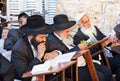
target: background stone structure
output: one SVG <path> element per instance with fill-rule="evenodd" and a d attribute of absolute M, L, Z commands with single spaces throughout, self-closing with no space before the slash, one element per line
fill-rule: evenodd
<path fill-rule="evenodd" d="M 119 18 L 120 10 L 120 0 L 58 0 L 57 9 L 57 14 L 62 13 L 66 14 L 67 15 L 68 15 L 70 20 L 74 20 L 74 18 L 76 15 L 77 14 L 81 12 L 87 12 L 87 13 L 89 16 L 91 20 L 91 23 L 99 27 L 99 29 L 101 29 L 102 30 L 104 34 L 109 34 L 107 33 L 112 32 L 112 30 L 115 26 L 116 25 L 120 22 L 120 19 L 117 18 Z M 73 29 L 73 34 L 76 30 L 74 31 Z"/>

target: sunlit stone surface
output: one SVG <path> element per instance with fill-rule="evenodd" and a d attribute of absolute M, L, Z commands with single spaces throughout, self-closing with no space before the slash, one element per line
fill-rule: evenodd
<path fill-rule="evenodd" d="M 75 15 L 81 12 L 87 12 L 88 14 L 91 19 L 92 24 L 97 25 L 99 28 L 100 29 L 104 32 L 103 33 L 107 34 L 108 32 L 112 32 L 111 31 L 115 25 L 119 23 L 120 20 L 118 19 L 120 12 L 120 0 L 58 0 L 57 9 L 57 14 L 62 13 L 66 14 L 68 15 L 70 20 L 74 20 Z M 77 30 L 76 29 L 75 27 L 72 33 L 75 34 L 73 33 Z"/>

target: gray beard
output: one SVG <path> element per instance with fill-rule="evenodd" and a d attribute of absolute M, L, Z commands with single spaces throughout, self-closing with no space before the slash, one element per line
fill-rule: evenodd
<path fill-rule="evenodd" d="M 81 31 L 91 39 L 91 41 L 97 41 L 97 40 L 94 35 L 98 34 L 97 33 L 97 32 L 94 26 L 92 27 L 87 28 L 83 27 L 82 26 Z"/>
<path fill-rule="evenodd" d="M 70 36 L 66 38 L 67 37 L 64 37 L 61 33 L 61 36 L 59 37 L 61 37 L 64 44 L 67 45 L 73 45 L 73 40 L 71 36 L 70 38 Z"/>

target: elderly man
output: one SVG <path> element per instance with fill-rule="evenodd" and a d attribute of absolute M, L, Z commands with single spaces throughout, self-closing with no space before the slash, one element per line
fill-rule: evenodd
<path fill-rule="evenodd" d="M 97 28 L 97 27 L 92 25 L 90 21 L 90 19 L 86 13 L 84 12 L 82 13 L 78 13 L 80 14 L 76 15 L 75 19 L 77 23 L 76 23 L 78 26 L 79 27 L 77 32 L 74 36 L 73 41 L 74 39 L 74 44 L 76 45 L 80 43 L 80 42 L 84 40 L 85 41 L 89 44 L 89 43 L 96 42 L 99 40 L 100 40 L 106 36 Z M 98 51 L 99 47 L 96 46 L 95 48 L 91 48 L 90 50 L 91 54 L 92 54 Z M 93 58 L 98 60 L 100 58 L 98 56 L 94 56 Z"/>
<path fill-rule="evenodd" d="M 26 21 L 28 17 L 29 16 L 25 13 L 20 13 L 18 17 L 18 21 L 20 29 L 11 29 L 8 34 L 7 39 L 5 39 L 4 48 L 5 49 L 8 51 L 12 49 L 12 48 L 16 42 L 18 39 L 19 41 L 19 37 L 20 39 L 24 34 L 25 25 L 24 27 L 25 23 L 26 25 Z"/>
<path fill-rule="evenodd" d="M 67 16 L 63 14 L 58 14 L 60 15 L 56 15 L 54 18 L 54 22 L 53 27 L 54 27 L 56 31 L 48 36 L 48 39 L 54 42 L 55 44 L 56 42 L 59 47 L 59 50 L 64 53 L 72 51 L 76 51 L 83 50 L 87 48 L 86 44 L 78 44 L 76 47 L 75 45 L 73 46 L 67 45 L 66 41 L 64 41 L 64 39 L 68 39 L 70 35 L 70 29 L 74 24 L 75 26 L 75 21 L 69 21 Z M 83 57 L 80 57 L 79 60 L 78 65 L 79 63 L 79 81 L 91 81 L 91 79 L 88 69 L 85 65 L 86 64 Z M 112 81 L 111 78 L 111 76 L 112 78 L 111 73 L 107 67 L 101 65 L 95 64 L 95 65 L 99 79 L 101 81 Z"/>
<path fill-rule="evenodd" d="M 81 49 L 81 50 L 85 50 L 83 49 L 87 48 L 87 44 L 80 44 L 77 46 L 72 46 L 75 48 L 70 49 L 70 46 L 67 45 L 67 41 L 63 41 L 66 39 L 69 39 L 70 34 L 69 36 L 70 32 L 70 26 L 71 28 L 74 24 L 75 25 L 76 22 L 74 21 L 69 21 L 66 15 L 62 14 L 55 16 L 54 19 L 54 25 L 53 25 L 55 28 L 55 32 L 49 35 L 48 38 L 50 40 L 56 43 L 58 44 L 56 45 L 60 45 L 61 48 L 60 49 L 62 53 L 64 53 L 72 51 L 77 51 Z"/>
<path fill-rule="evenodd" d="M 30 71 L 34 65 L 40 64 L 44 62 L 46 60 L 52 59 L 58 55 L 59 53 L 60 55 L 60 51 L 57 50 L 57 44 L 52 43 L 46 39 L 46 38 L 48 34 L 53 32 L 55 30 L 52 27 L 46 24 L 42 16 L 38 15 L 32 15 L 34 16 L 30 16 L 27 20 L 27 22 L 26 33 L 25 31 L 26 36 L 24 36 L 19 40 L 17 41 L 12 50 L 11 61 L 13 64 L 15 68 L 15 78 L 23 81 L 31 81 L 31 78 L 27 78 L 23 79 L 22 77 L 23 73 L 27 72 L 25 71 Z"/>
<path fill-rule="evenodd" d="M 92 26 L 90 22 L 90 20 L 86 13 L 81 13 L 76 16 L 77 25 L 80 27 L 77 32 L 75 36 L 74 37 L 74 43 L 77 44 L 78 44 L 79 41 L 84 40 L 89 43 L 89 42 L 96 41 L 100 40 L 106 36 L 95 26 Z M 109 55 L 108 58 L 113 74 L 114 72 L 117 76 L 115 77 L 119 80 L 116 81 L 119 81 L 120 80 L 118 76 L 119 76 L 119 70 L 120 68 L 119 63 L 120 65 L 119 61 L 119 57 L 113 56 L 112 58 L 111 55 Z M 116 33 L 119 35 L 117 31 L 119 30 L 119 28 L 118 30 L 119 26 L 118 24 L 115 28 Z M 96 48 L 92 49 L 91 48 L 91 52 L 94 52 L 98 50 Z M 114 49 L 113 47 L 112 49 Z"/>
<path fill-rule="evenodd" d="M 106 36 L 97 28 L 97 27 L 92 25 L 88 16 L 86 13 L 81 13 L 77 15 L 75 19 L 79 28 L 77 32 L 74 37 L 74 44 L 76 44 L 76 45 L 80 43 L 81 40 L 85 40 L 87 43 L 95 41 L 93 42 L 95 42 L 99 40 L 100 40 Z"/>

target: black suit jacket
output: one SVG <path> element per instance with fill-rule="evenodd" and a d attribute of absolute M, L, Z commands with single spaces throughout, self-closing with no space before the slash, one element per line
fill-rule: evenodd
<path fill-rule="evenodd" d="M 50 34 L 47 38 L 51 41 L 57 44 L 59 48 L 58 48 L 62 53 L 73 52 L 71 51 L 76 51 L 80 50 L 79 47 L 75 46 L 73 47 L 75 48 L 70 49 L 62 42 L 63 41 L 58 38 L 52 33 L 53 34 Z"/>
<path fill-rule="evenodd" d="M 81 40 L 88 40 L 90 38 L 82 32 L 80 28 L 79 28 L 77 32 L 74 37 L 74 44 L 77 45 L 79 44 Z M 98 40 L 100 40 L 106 36 L 95 26 L 96 32 L 97 30 L 97 35 L 95 35 L 95 38 Z"/>
<path fill-rule="evenodd" d="M 4 49 L 8 50 L 7 51 L 11 50 L 14 45 L 15 45 L 16 41 L 20 39 L 24 34 L 23 30 L 24 32 L 24 27 L 19 28 L 21 29 L 11 29 L 8 34 L 7 38 L 5 40 L 4 45 Z"/>
<path fill-rule="evenodd" d="M 14 68 L 10 62 L 3 56 L 0 54 L 0 81 L 14 81 Z"/>
<path fill-rule="evenodd" d="M 77 51 L 77 50 L 81 50 L 78 47 L 75 47 L 73 49 L 71 49 L 70 50 L 66 46 L 65 44 L 63 44 L 63 42 L 60 40 L 53 33 L 48 36 L 48 39 L 54 42 L 54 43 L 57 43 L 58 46 L 59 46 L 59 50 L 62 51 L 63 53 L 70 52 L 70 51 L 75 51 L 76 50 Z M 78 75 L 80 75 L 79 77 L 79 81 L 83 81 L 85 79 L 85 81 L 91 80 L 91 78 L 90 77 L 88 77 L 89 76 L 89 72 L 85 65 L 85 67 L 80 67 L 78 69 L 79 72 L 78 72 Z M 97 63 L 96 66 L 95 66 L 97 71 L 101 72 L 101 75 L 98 75 L 98 77 L 100 77 L 101 78 L 101 75 L 104 76 L 102 75 L 102 71 L 104 73 L 104 70 L 106 70 L 105 67 L 102 66 L 100 66 Z M 71 72 L 69 71 L 70 69 L 65 70 L 67 71 L 67 73 Z M 81 71 L 84 72 L 81 74 Z M 87 74 L 87 78 L 85 78 Z M 106 73 L 109 73 L 105 71 Z M 68 76 L 69 74 L 67 74 Z M 82 80 L 81 78 L 83 78 Z M 103 80 L 102 78 L 101 80 Z M 81 77 L 81 76 L 83 76 Z M 110 77 L 110 78 L 112 78 Z M 81 75 L 80 74 L 81 74 Z M 85 76 L 85 77 L 84 76 Z M 73 77 L 74 78 L 74 77 Z M 102 77 L 103 78 L 103 77 Z M 107 77 L 108 78 L 108 77 Z"/>
<path fill-rule="evenodd" d="M 43 63 L 42 62 L 36 58 L 34 58 L 33 52 L 29 42 L 27 36 L 24 36 L 24 37 L 17 41 L 15 45 L 14 45 L 12 50 L 11 61 L 13 64 L 15 68 L 15 78 L 17 79 L 21 79 L 23 81 L 30 81 L 31 79 L 32 78 L 28 78 L 22 79 L 23 72 L 24 74 L 26 71 L 30 71 L 33 67 L 35 65 Z M 57 50 L 57 45 L 53 43 L 51 45 L 51 42 L 47 41 L 46 44 L 46 52 L 50 52 L 54 50 Z"/>

